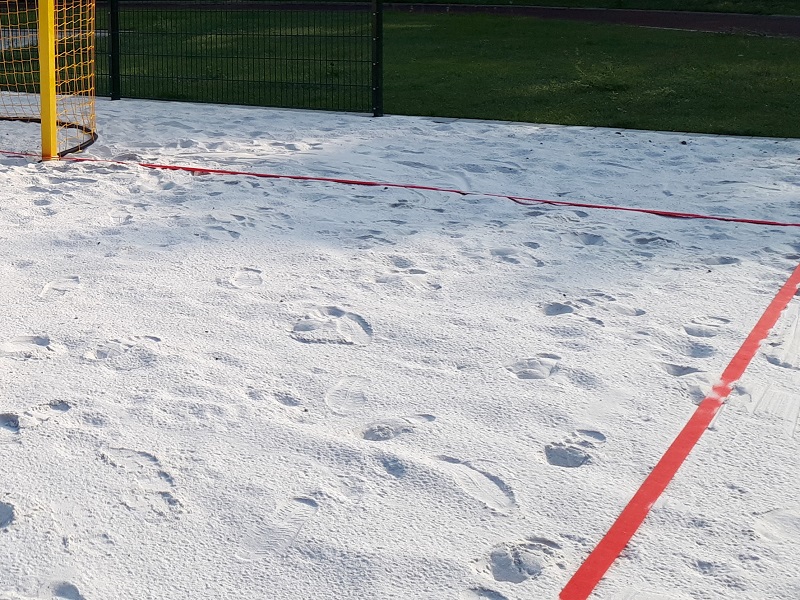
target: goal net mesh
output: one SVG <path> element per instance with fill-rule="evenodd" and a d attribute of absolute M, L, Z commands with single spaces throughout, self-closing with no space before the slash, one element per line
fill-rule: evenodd
<path fill-rule="evenodd" d="M 23 123 L 41 123 L 42 113 L 40 83 L 42 79 L 39 60 L 40 31 L 37 0 L 0 0 L 0 132 L 6 129 L 6 135 L 0 135 L 0 149 L 28 152 L 41 150 L 40 128 L 34 125 L 22 126 Z M 91 144 L 96 137 L 95 126 L 95 0 L 55 0 L 54 22 L 55 66 L 55 79 L 57 146 L 59 155 L 77 151 Z M 3 125 L 1 121 L 15 121 L 18 125 Z"/>

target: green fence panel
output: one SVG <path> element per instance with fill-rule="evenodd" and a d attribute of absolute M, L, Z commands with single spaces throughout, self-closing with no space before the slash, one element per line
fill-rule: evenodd
<path fill-rule="evenodd" d="M 381 2 L 347 3 L 320 2 L 300 3 L 257 1 L 137 1 L 114 0 L 98 5 L 97 66 L 97 95 L 120 97 L 361 112 L 382 113 L 380 31 Z"/>

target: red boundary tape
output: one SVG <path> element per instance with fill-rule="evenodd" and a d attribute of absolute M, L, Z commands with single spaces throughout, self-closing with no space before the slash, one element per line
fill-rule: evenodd
<path fill-rule="evenodd" d="M 561 600 L 586 600 L 616 559 L 627 545 L 646 517 L 652 507 L 671 481 L 723 404 L 723 400 L 730 394 L 734 382 L 740 378 L 783 311 L 788 305 L 800 286 L 800 266 L 799 264 L 774 298 L 729 364 L 710 394 L 705 398 L 609 530 L 566 585 L 559 596 Z"/>
<path fill-rule="evenodd" d="M 466 191 L 441 187 L 413 184 L 407 184 L 312 176 L 288 175 L 174 165 L 67 156 L 61 159 L 65 161 L 114 164 L 127 165 L 131 164 L 149 169 L 181 171 L 199 175 L 213 175 L 244 176 L 260 178 L 332 183 L 359 186 L 384 187 L 450 193 L 464 196 L 471 195 L 507 199 L 524 206 L 543 204 L 553 206 L 629 212 L 672 218 L 709 220 L 725 222 L 751 224 L 781 227 L 800 227 L 800 222 L 783 222 L 767 220 L 730 217 L 683 212 L 567 201 L 542 199 L 520 196 Z M 21 157 L 35 157 L 31 154 L 1 151 L 0 154 Z"/>

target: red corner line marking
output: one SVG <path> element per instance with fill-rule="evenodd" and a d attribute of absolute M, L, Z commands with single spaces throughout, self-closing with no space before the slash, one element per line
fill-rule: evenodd
<path fill-rule="evenodd" d="M 723 404 L 724 399 L 730 394 L 733 383 L 740 378 L 774 325 L 797 291 L 800 284 L 800 266 L 799 264 L 774 298 L 729 364 L 710 394 L 705 398 L 614 523 L 560 593 L 560 600 L 586 600 L 639 528 L 654 504 L 673 478 Z"/>

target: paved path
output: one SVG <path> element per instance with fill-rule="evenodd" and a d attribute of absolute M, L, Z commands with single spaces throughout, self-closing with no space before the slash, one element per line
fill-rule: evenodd
<path fill-rule="evenodd" d="M 661 11 L 581 8 L 562 8 L 519 6 L 497 6 L 452 4 L 420 4 L 388 3 L 384 5 L 387 10 L 422 13 L 450 13 L 454 14 L 477 13 L 517 16 L 530 16 L 545 19 L 554 19 L 622 24 L 659 28 L 715 32 L 743 33 L 800 38 L 800 16 L 772 16 L 723 13 L 711 13 L 680 11 Z"/>

